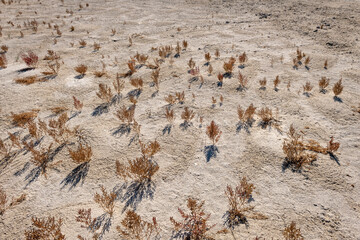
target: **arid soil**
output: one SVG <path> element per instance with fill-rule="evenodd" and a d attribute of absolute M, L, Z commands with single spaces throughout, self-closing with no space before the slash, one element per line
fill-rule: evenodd
<path fill-rule="evenodd" d="M 360 239 L 360 104 L 360 2 L 354 0 L 304 1 L 286 0 L 217 1 L 105 0 L 64 1 L 56 0 L 15 0 L 11 5 L 0 3 L 1 45 L 7 45 L 7 67 L 0 70 L 0 138 L 7 144 L 11 143 L 8 133 L 16 134 L 27 142 L 28 129 L 14 125 L 11 115 L 36 109 L 38 119 L 46 122 L 59 117 L 51 110 L 56 107 L 66 107 L 69 118 L 65 124 L 70 130 L 79 125 L 81 135 L 92 149 L 92 159 L 77 181 L 67 182 L 78 165 L 71 160 L 68 149 L 76 149 L 77 143 L 72 140 L 55 151 L 58 143 L 52 145 L 53 157 L 45 174 L 38 173 L 30 152 L 14 146 L 10 159 L 0 154 L 0 188 L 7 194 L 8 206 L 12 199 L 26 193 L 25 201 L 6 209 L 0 217 L 0 239 L 25 239 L 24 231 L 31 229 L 32 217 L 44 218 L 50 216 L 62 219 L 61 232 L 69 239 L 76 239 L 79 234 L 89 240 L 94 235 L 75 220 L 79 209 L 92 209 L 92 218 L 100 216 L 105 212 L 94 200 L 94 193 L 101 193 L 101 186 L 118 194 L 112 218 L 106 215 L 98 232 L 103 239 L 123 239 L 117 230 L 127 210 L 132 209 L 146 221 L 156 218 L 161 230 L 161 239 L 170 239 L 174 229 L 169 217 L 180 221 L 179 207 L 186 211 L 186 200 L 191 197 L 204 202 L 204 212 L 211 214 L 208 225 L 217 224 L 208 232 L 215 239 L 284 239 L 282 232 L 293 220 L 305 239 Z M 341 145 L 334 156 L 318 153 L 316 161 L 298 171 L 285 166 L 285 155 L 282 148 L 291 124 L 308 139 L 313 139 L 325 148 L 331 137 Z M 152 178 L 152 184 L 139 194 L 116 173 L 116 161 L 125 164 L 141 155 L 139 140 L 145 143 L 157 140 L 161 148 L 153 158 L 160 168 Z M 119 77 L 126 82 L 119 99 L 100 111 L 105 101 L 98 97 L 99 84 L 106 84 L 116 93 L 112 84 L 117 75 L 128 72 L 127 62 L 137 53 L 148 55 L 147 65 L 160 58 L 157 48 L 167 45 L 173 46 L 172 54 L 160 63 L 159 92 L 151 83 L 152 69 L 145 65 L 141 67 L 130 77 Z M 225 215 L 229 207 L 225 191 L 227 185 L 235 187 L 243 176 L 256 187 L 249 205 L 255 207 L 248 215 L 246 224 L 240 224 L 226 233 L 216 233 L 225 228 Z M 142 92 L 137 96 L 135 119 L 141 126 L 139 137 L 134 130 L 127 132 L 119 129 L 122 123 L 114 114 L 123 106 L 131 107 L 130 96 L 135 88 L 130 83 L 130 78 L 141 77 L 144 82 Z M 248 130 L 238 128 L 238 105 L 245 109 L 251 104 L 258 109 L 269 107 L 276 116 L 279 127 L 262 125 L 258 115 L 254 115 L 254 122 Z M 57 76 L 46 81 L 25 85 L 16 83 L 14 79 L 41 74 L 47 69 L 46 50 L 54 50 L 60 57 L 61 66 Z M 171 105 L 176 117 L 170 131 L 163 130 L 169 123 L 165 116 L 166 96 L 183 90 L 185 94 L 185 102 Z M 206 134 L 206 127 L 214 120 L 222 132 L 214 156 L 208 159 L 206 151 L 213 144 Z M 232 78 L 224 78 L 222 87 L 218 86 L 218 73 L 224 73 L 223 65 L 231 56 L 237 59 Z M 21 71 L 27 67 L 20 55 L 30 50 L 39 56 L 38 66 L 33 70 Z M 295 69 L 292 64 L 298 49 L 311 58 L 306 70 L 304 62 Z M 186 106 L 196 114 L 187 128 L 181 115 Z M 330 78 L 330 83 L 325 94 L 319 91 L 318 83 L 321 77 Z M 344 88 L 338 99 L 334 97 L 333 86 L 341 77 Z M 238 71 L 248 78 L 247 90 L 239 90 Z M 191 57 L 200 71 L 198 78 L 190 74 L 188 63 Z M 88 65 L 87 73 L 81 78 L 73 68 L 80 64 Z M 174 57 L 177 41 L 182 48 L 183 39 L 189 43 L 187 49 L 181 50 L 179 57 Z M 46 148 L 53 139 L 46 135 L 35 149 Z M 210 75 L 203 54 L 210 52 L 213 71 Z M 244 68 L 239 68 L 238 58 L 245 51 L 248 58 Z M 36 32 L 23 24 L 36 19 L 39 25 Z M 81 112 L 74 108 L 73 95 L 84 104 Z M 303 92 L 303 86 L 308 80 L 313 87 L 307 96 Z M 104 64 L 106 74 L 99 78 L 92 73 L 102 70 Z M 266 89 L 260 89 L 259 81 L 266 77 L 267 81 Z M 275 92 L 273 83 L 277 75 L 281 82 Z M 79 40 L 86 40 L 87 46 L 80 48 Z M 102 47 L 95 52 L 93 46 L 96 41 Z M 62 35 L 57 34 L 54 25 L 58 25 Z M 220 53 L 220 58 L 215 57 L 216 48 Z M 326 59 L 329 65 L 324 69 Z"/>

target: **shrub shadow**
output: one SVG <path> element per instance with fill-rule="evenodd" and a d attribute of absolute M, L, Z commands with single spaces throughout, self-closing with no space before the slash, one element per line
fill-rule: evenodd
<path fill-rule="evenodd" d="M 231 229 L 234 229 L 234 227 L 239 225 L 244 223 L 247 229 L 249 227 L 249 223 L 245 215 L 241 214 L 242 215 L 236 215 L 234 218 L 232 215 L 229 211 L 225 211 L 227 212 L 221 217 L 225 219 L 224 224 L 226 226 Z"/>
<path fill-rule="evenodd" d="M 102 103 L 104 104 L 101 104 L 95 108 L 91 115 L 94 116 L 99 116 L 103 114 L 103 113 L 107 113 L 109 110 L 109 106 L 111 106 L 107 103 Z"/>
<path fill-rule="evenodd" d="M 140 95 L 142 91 L 139 89 L 135 89 L 133 90 L 132 90 L 126 94 L 128 95 L 126 96 L 130 97 L 130 96 L 138 98 Z"/>
<path fill-rule="evenodd" d="M 131 131 L 131 127 L 129 125 L 125 124 L 121 124 L 119 127 L 112 130 L 113 131 L 112 134 L 114 136 L 120 136 L 120 137 L 124 135 L 124 134 L 129 135 Z"/>
<path fill-rule="evenodd" d="M 333 97 L 333 98 L 335 102 L 338 102 L 343 103 L 342 99 L 340 97 L 336 96 Z"/>
<path fill-rule="evenodd" d="M 28 68 L 24 68 L 17 71 L 17 73 L 22 73 L 33 70 L 36 68 L 26 67 Z"/>
<path fill-rule="evenodd" d="M 227 72 L 223 74 L 223 77 L 226 78 L 232 78 L 233 74 L 231 72 Z"/>
<path fill-rule="evenodd" d="M 88 172 L 90 166 L 89 162 L 86 162 L 79 165 L 71 171 L 72 172 L 68 174 L 65 179 L 64 178 L 60 184 L 64 185 L 60 188 L 62 189 L 68 186 L 69 184 L 69 190 L 71 190 L 76 187 L 79 182 L 81 181 L 81 185 L 83 185 L 84 182 Z"/>
<path fill-rule="evenodd" d="M 205 146 L 204 151 L 205 156 L 206 158 L 206 162 L 208 162 L 212 159 L 210 158 L 215 158 L 217 157 L 217 153 L 219 153 L 219 151 L 217 147 L 218 146 L 212 145 L 208 145 L 210 146 Z"/>
<path fill-rule="evenodd" d="M 339 166 L 341 165 L 339 159 L 334 153 L 330 152 L 329 153 L 330 159 L 335 161 Z"/>
<path fill-rule="evenodd" d="M 80 79 L 84 78 L 85 75 L 84 74 L 80 74 L 76 76 L 75 75 L 75 79 Z"/>
<path fill-rule="evenodd" d="M 248 134 L 252 133 L 250 131 L 250 129 L 255 121 L 253 118 L 252 120 L 247 122 L 243 122 L 239 121 L 236 126 L 236 132 L 239 133 L 243 128 Z"/>
<path fill-rule="evenodd" d="M 140 182 L 136 181 L 131 181 L 133 182 L 125 183 L 114 191 L 117 195 L 117 199 L 121 201 L 122 203 L 126 202 L 122 210 L 123 214 L 129 207 L 134 209 L 135 210 L 140 202 L 145 198 L 148 199 L 153 199 L 153 197 L 156 187 L 155 183 L 151 181 Z"/>
<path fill-rule="evenodd" d="M 107 213 L 105 213 L 101 215 L 97 217 L 96 217 L 89 227 L 87 228 L 90 232 L 95 233 L 95 231 L 101 228 L 102 225 L 102 227 L 101 231 L 99 234 L 97 239 L 102 239 L 106 232 L 109 232 L 109 230 L 112 224 L 111 219 L 112 221 L 112 217 Z"/>
<path fill-rule="evenodd" d="M 33 182 L 40 176 L 43 171 L 47 169 L 47 164 L 53 161 L 54 157 L 66 146 L 66 144 L 62 144 L 48 154 L 50 155 L 49 156 L 47 160 L 45 161 L 39 166 L 34 167 L 30 172 L 30 173 L 25 176 L 25 181 L 27 181 L 25 188 L 31 184 Z"/>
<path fill-rule="evenodd" d="M 172 127 L 172 126 L 173 125 L 169 124 L 168 125 L 167 124 L 163 130 L 162 129 L 162 134 L 165 135 L 165 133 L 170 134 Z"/>
<path fill-rule="evenodd" d="M 192 127 L 192 123 L 190 123 L 186 121 L 184 121 L 184 122 L 180 124 L 180 128 L 184 131 L 187 130 L 191 125 Z"/>

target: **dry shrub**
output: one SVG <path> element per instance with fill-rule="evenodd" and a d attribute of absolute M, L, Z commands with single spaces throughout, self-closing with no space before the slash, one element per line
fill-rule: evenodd
<path fill-rule="evenodd" d="M 195 68 L 190 69 L 189 73 L 194 76 L 196 76 L 200 74 L 200 68 L 199 67 L 195 67 Z"/>
<path fill-rule="evenodd" d="M 158 69 L 160 66 L 160 62 L 156 57 L 154 60 L 153 58 L 154 64 L 152 64 L 148 63 L 147 66 L 148 68 L 153 69 Z"/>
<path fill-rule="evenodd" d="M 92 151 L 91 146 L 88 145 L 84 146 L 80 143 L 80 144 L 77 149 L 78 150 L 73 151 L 70 149 L 68 150 L 71 158 L 75 163 L 79 164 L 87 162 L 90 162 L 92 155 Z"/>
<path fill-rule="evenodd" d="M 118 95 L 120 95 L 122 90 L 123 90 L 125 85 L 125 81 L 121 80 L 118 78 L 117 77 L 115 81 L 114 79 L 113 86 Z"/>
<path fill-rule="evenodd" d="M 5 211 L 6 210 L 7 196 L 5 192 L 1 187 L 0 190 L 0 216 L 3 215 L 3 214 Z"/>
<path fill-rule="evenodd" d="M 264 107 L 260 109 L 257 114 L 261 119 L 261 121 L 260 125 L 264 128 L 265 128 L 268 126 L 273 126 L 281 132 L 279 121 L 273 114 L 272 110 L 270 108 L 266 107 L 264 109 Z"/>
<path fill-rule="evenodd" d="M 143 82 L 142 78 L 133 78 L 130 80 L 130 84 L 136 88 L 137 88 L 138 91 L 141 91 L 143 86 Z"/>
<path fill-rule="evenodd" d="M 227 196 L 229 208 L 227 212 L 227 216 L 226 223 L 231 228 L 238 224 L 247 222 L 246 216 L 248 212 L 254 209 L 254 207 L 249 205 L 249 202 L 252 197 L 252 193 L 255 188 L 253 184 L 249 183 L 245 177 L 243 177 L 238 185 L 234 189 L 228 185 L 225 191 L 225 195 Z"/>
<path fill-rule="evenodd" d="M 86 65 L 82 64 L 81 64 L 77 66 L 73 69 L 82 76 L 84 76 L 87 71 L 88 67 Z"/>
<path fill-rule="evenodd" d="M 278 90 L 278 86 L 280 83 L 280 81 L 279 76 L 276 76 L 276 77 L 273 83 L 274 83 L 274 90 L 277 91 Z"/>
<path fill-rule="evenodd" d="M 176 97 L 170 94 L 164 98 L 167 103 L 168 101 L 168 104 L 172 105 L 176 103 Z"/>
<path fill-rule="evenodd" d="M 99 84 L 99 92 L 96 93 L 96 94 L 100 99 L 104 100 L 108 103 L 111 103 L 113 96 L 112 92 L 111 91 L 110 87 L 109 87 L 105 84 L 101 84 L 103 83 Z"/>
<path fill-rule="evenodd" d="M 115 115 L 119 118 L 118 119 L 124 123 L 125 123 L 129 126 L 130 124 L 134 122 L 134 118 L 135 108 L 130 108 L 128 109 L 124 106 L 122 106 L 116 113 Z"/>
<path fill-rule="evenodd" d="M 163 59 L 169 57 L 171 55 L 173 48 L 169 45 L 165 46 L 163 46 L 159 47 L 158 53 L 161 58 Z"/>
<path fill-rule="evenodd" d="M 37 55 L 31 51 L 26 52 L 28 53 L 22 53 L 21 56 L 22 60 L 25 62 L 28 67 L 32 68 L 36 68 L 37 64 L 38 64 L 38 60 L 39 60 Z"/>
<path fill-rule="evenodd" d="M 73 103 L 76 110 L 81 111 L 83 106 L 83 103 L 80 102 L 82 101 L 78 100 L 74 95 L 73 97 Z"/>
<path fill-rule="evenodd" d="M 223 67 L 223 68 L 227 74 L 231 75 L 234 67 L 235 61 L 236 61 L 235 58 L 231 57 L 228 62 L 224 62 Z"/>
<path fill-rule="evenodd" d="M 104 211 L 110 215 L 111 216 L 113 216 L 114 209 L 116 197 L 117 197 L 116 193 L 112 192 L 110 192 L 108 193 L 104 187 L 105 186 L 101 186 L 101 194 L 97 193 L 95 193 L 94 197 L 94 201 L 102 207 Z"/>
<path fill-rule="evenodd" d="M 31 76 L 20 78 L 15 79 L 15 83 L 19 84 L 28 85 L 34 84 L 35 83 L 48 81 L 47 80 L 46 78 L 41 78 L 35 75 L 33 76 Z"/>
<path fill-rule="evenodd" d="M 183 104 L 185 100 L 185 95 L 184 91 L 182 92 L 176 92 L 175 94 L 177 99 L 180 104 Z"/>
<path fill-rule="evenodd" d="M 130 179 L 141 184 L 145 184 L 146 183 L 151 182 L 153 176 L 159 169 L 159 167 L 157 163 L 149 159 L 147 156 L 144 155 L 134 160 L 128 160 L 128 165 L 122 164 L 118 161 L 116 161 L 116 170 L 117 174 L 125 180 Z"/>
<path fill-rule="evenodd" d="M 0 54 L 0 67 L 1 69 L 5 69 L 7 66 L 7 62 L 6 55 L 4 54 Z"/>
<path fill-rule="evenodd" d="M 308 80 L 304 86 L 303 84 L 303 89 L 304 93 L 310 94 L 309 93 L 313 88 L 313 87 L 309 81 Z"/>
<path fill-rule="evenodd" d="M 57 115 L 61 114 L 66 111 L 69 110 L 67 107 L 63 106 L 56 106 L 58 107 L 54 107 L 50 108 L 50 111 L 55 115 Z"/>
<path fill-rule="evenodd" d="M 238 60 L 239 59 L 240 66 L 241 65 L 242 65 L 248 60 L 247 56 L 245 52 L 243 52 L 243 54 L 239 56 Z"/>
<path fill-rule="evenodd" d="M 14 125 L 22 127 L 26 125 L 28 123 L 36 118 L 38 114 L 38 111 L 36 110 L 37 111 L 33 110 L 35 111 L 24 112 L 16 114 L 15 115 L 12 111 L 11 114 L 12 123 L 14 124 Z"/>
<path fill-rule="evenodd" d="M 305 60 L 304 64 L 306 68 L 307 67 L 308 69 L 308 65 L 310 62 L 310 57 L 308 56 Z"/>
<path fill-rule="evenodd" d="M 324 69 L 326 69 L 327 71 L 328 67 L 328 60 L 326 59 L 324 63 Z"/>
<path fill-rule="evenodd" d="M 79 42 L 81 48 L 84 48 L 87 44 L 88 43 L 84 40 L 82 38 Z"/>
<path fill-rule="evenodd" d="M 53 61 L 60 59 L 60 57 L 55 51 L 51 50 L 47 50 L 48 53 L 47 54 L 44 58 L 44 60 Z"/>
<path fill-rule="evenodd" d="M 182 111 L 181 117 L 184 121 L 186 123 L 190 123 L 190 121 L 194 118 L 195 114 L 193 110 L 189 110 L 188 106 L 187 108 L 186 106 L 183 112 Z"/>
<path fill-rule="evenodd" d="M 290 225 L 286 227 L 285 228 L 282 233 L 285 239 L 286 240 L 302 240 L 304 239 L 301 233 L 300 228 L 298 230 L 296 227 L 296 223 L 292 221 Z"/>
<path fill-rule="evenodd" d="M 140 216 L 133 211 L 132 210 L 128 210 L 125 217 L 124 218 L 121 222 L 121 226 L 117 226 L 116 228 L 122 238 L 128 240 L 143 240 L 158 239 L 160 236 L 160 229 L 158 225 L 155 217 L 152 218 L 152 222 L 153 223 L 142 220 Z"/>
<path fill-rule="evenodd" d="M 186 50 L 188 46 L 188 42 L 185 40 L 184 39 L 182 43 L 184 50 Z"/>
<path fill-rule="evenodd" d="M 210 226 L 208 223 L 209 217 L 210 219 L 210 214 L 206 214 L 203 209 L 203 204 L 204 206 L 205 201 L 199 202 L 195 199 L 191 198 L 187 198 L 187 207 L 190 211 L 190 213 L 185 213 L 182 209 L 178 208 L 178 210 L 183 220 L 179 222 L 172 217 L 170 217 L 170 220 L 173 225 L 174 230 L 174 234 L 173 238 L 189 239 L 194 240 L 209 240 L 213 239 L 208 233 L 215 225 Z"/>
<path fill-rule="evenodd" d="M 159 90 L 159 79 L 160 69 L 155 69 L 157 70 L 152 71 L 151 76 L 151 78 L 156 89 Z"/>
<path fill-rule="evenodd" d="M 217 59 L 221 56 L 220 55 L 219 49 L 216 49 L 215 51 L 215 55 Z"/>
<path fill-rule="evenodd" d="M 211 75 L 213 71 L 213 68 L 211 64 L 209 64 L 208 69 L 209 74 Z"/>
<path fill-rule="evenodd" d="M 330 82 L 330 79 L 325 77 L 323 77 L 319 80 L 319 84 L 320 92 L 326 93 L 324 92 L 326 92 L 326 87 L 328 87 Z"/>
<path fill-rule="evenodd" d="M 212 140 L 214 146 L 216 142 L 218 142 L 221 136 L 222 132 L 219 127 L 213 120 L 208 127 L 207 125 L 207 128 L 206 133 L 208 137 Z"/>
<path fill-rule="evenodd" d="M 223 82 L 224 77 L 223 74 L 219 73 L 218 73 L 217 77 L 220 84 L 221 87 Z"/>
<path fill-rule="evenodd" d="M 247 89 L 248 79 L 246 76 L 242 75 L 240 71 L 239 70 L 238 81 L 239 79 L 240 89 L 245 89 L 243 90 Z"/>
<path fill-rule="evenodd" d="M 169 108 L 166 108 L 165 111 L 165 115 L 167 119 L 170 123 L 173 123 L 175 119 L 174 110 L 169 110 Z"/>
<path fill-rule="evenodd" d="M 56 221 L 55 217 L 50 217 L 42 219 L 36 217 L 32 217 L 32 227 L 28 230 L 25 231 L 25 239 L 28 240 L 40 239 L 41 240 L 46 240 L 50 239 L 63 240 L 65 239 L 65 235 L 61 233 L 62 220 L 61 218 L 57 220 Z"/>
<path fill-rule="evenodd" d="M 106 75 L 106 71 L 103 69 L 100 71 L 95 71 L 94 73 L 95 77 L 101 78 L 102 77 L 105 75 Z"/>
<path fill-rule="evenodd" d="M 237 111 L 239 120 L 243 123 L 251 124 L 252 120 L 253 122 L 253 117 L 255 113 L 256 107 L 253 106 L 253 104 L 250 104 L 248 108 L 244 111 L 239 104 Z"/>
<path fill-rule="evenodd" d="M 0 47 L 4 54 L 5 53 L 8 51 L 8 48 L 9 50 L 8 46 L 4 45 L 3 45 Z"/>
<path fill-rule="evenodd" d="M 267 81 L 265 76 L 263 80 L 259 80 L 259 83 L 261 87 L 261 89 L 265 89 L 266 87 L 266 85 Z"/>
<path fill-rule="evenodd" d="M 48 63 L 47 68 L 48 66 L 48 70 L 44 72 L 42 72 L 43 75 L 50 76 L 57 76 L 60 69 L 60 64 L 57 60 L 53 63 Z"/>
<path fill-rule="evenodd" d="M 116 33 L 116 29 L 111 29 L 112 36 L 114 36 Z"/>
<path fill-rule="evenodd" d="M 94 43 L 93 46 L 93 48 L 95 52 L 99 51 L 101 47 L 99 43 Z"/>
<path fill-rule="evenodd" d="M 142 65 L 146 64 L 146 62 L 148 58 L 148 56 L 146 55 L 140 54 L 138 53 L 134 56 L 135 58 L 138 62 L 138 63 Z"/>
<path fill-rule="evenodd" d="M 176 53 L 175 57 L 180 57 L 181 47 L 180 48 L 180 44 L 181 43 L 177 42 L 177 46 L 175 48 Z"/>
<path fill-rule="evenodd" d="M 205 59 L 207 63 L 209 63 L 211 59 L 211 57 L 210 53 L 206 53 L 205 55 Z"/>
<path fill-rule="evenodd" d="M 340 95 L 343 90 L 342 79 L 339 80 L 339 81 L 335 83 L 333 87 L 333 91 L 335 95 L 336 96 Z"/>
<path fill-rule="evenodd" d="M 189 62 L 188 60 L 188 65 L 190 69 L 193 69 L 195 66 L 196 65 L 192 58 L 190 58 Z"/>
<path fill-rule="evenodd" d="M 26 200 L 26 194 L 23 194 L 16 198 L 12 198 L 12 200 L 8 206 L 6 206 L 8 201 L 6 192 L 0 187 L 0 216 L 4 214 L 4 213 L 7 209 L 15 206 L 20 204 L 21 203 Z"/>
<path fill-rule="evenodd" d="M 331 154 L 332 154 L 338 150 L 340 146 L 340 143 L 338 142 L 334 142 L 334 137 L 331 137 L 331 139 L 328 144 L 327 147 L 327 152 Z"/>
<path fill-rule="evenodd" d="M 316 160 L 317 156 L 316 154 L 310 153 L 305 150 L 308 150 L 305 143 L 304 144 L 303 135 L 296 132 L 295 128 L 291 124 L 288 134 L 287 132 L 288 138 L 289 139 L 285 139 L 283 143 L 283 152 L 285 153 L 286 157 L 285 162 L 287 165 L 291 165 L 294 166 L 295 170 L 299 170 L 305 165 L 310 164 L 314 161 Z"/>

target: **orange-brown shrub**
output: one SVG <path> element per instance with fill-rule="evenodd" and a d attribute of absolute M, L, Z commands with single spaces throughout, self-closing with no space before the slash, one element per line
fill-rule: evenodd
<path fill-rule="evenodd" d="M 221 136 L 222 132 L 217 124 L 213 121 L 212 121 L 208 127 L 207 125 L 206 133 L 208 137 L 212 140 L 213 145 L 218 142 Z"/>
<path fill-rule="evenodd" d="M 82 76 L 84 76 L 86 74 L 88 67 L 86 65 L 82 64 L 81 64 L 77 66 L 73 69 Z"/>

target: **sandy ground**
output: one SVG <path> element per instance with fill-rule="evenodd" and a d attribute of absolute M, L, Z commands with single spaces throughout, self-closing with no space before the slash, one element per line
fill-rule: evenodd
<path fill-rule="evenodd" d="M 145 84 L 135 109 L 135 118 L 141 126 L 140 139 L 145 142 L 157 140 L 162 148 L 154 157 L 160 168 L 153 178 L 154 188 L 153 197 L 144 198 L 137 205 L 136 212 L 146 220 L 156 217 L 162 230 L 162 239 L 170 239 L 172 227 L 169 218 L 181 219 L 177 207 L 186 208 L 186 199 L 190 197 L 205 201 L 204 210 L 211 215 L 208 223 L 217 225 L 212 229 L 215 239 L 253 239 L 257 237 L 269 239 L 283 239 L 282 231 L 291 221 L 295 221 L 305 239 L 360 239 L 360 163 L 359 154 L 360 134 L 359 113 L 353 110 L 360 104 L 360 1 L 253 1 L 137 1 L 106 0 L 72 1 L 16 1 L 10 5 L 1 5 L 0 24 L 3 28 L 0 43 L 8 46 L 8 67 L 0 70 L 0 138 L 7 140 L 7 132 L 23 134 L 24 130 L 11 124 L 10 114 L 39 109 L 39 119 L 51 119 L 51 107 L 67 106 L 70 115 L 74 112 L 72 96 L 76 96 L 84 105 L 82 112 L 67 122 L 68 127 L 80 126 L 93 151 L 93 155 L 85 181 L 72 188 L 61 183 L 77 165 L 70 160 L 68 151 L 62 149 L 53 160 L 62 162 L 54 168 L 47 171 L 47 178 L 41 174 L 31 183 L 26 178 L 35 166 L 29 162 L 31 155 L 22 153 L 10 161 L 1 160 L 0 182 L 9 199 L 27 193 L 26 201 L 7 210 L 0 217 L 0 239 L 23 239 L 25 230 L 31 226 L 31 217 L 55 216 L 63 219 L 62 231 L 68 239 L 76 239 L 78 233 L 89 239 L 92 235 L 74 220 L 79 208 L 91 208 L 94 218 L 104 212 L 92 199 L 102 184 L 108 191 L 125 183 L 115 172 L 115 164 L 117 160 L 123 163 L 140 155 L 139 143 L 130 141 L 135 133 L 120 135 L 111 134 L 122 123 L 113 115 L 121 105 L 131 106 L 127 93 L 134 89 L 127 78 L 120 103 L 112 105 L 107 113 L 93 117 L 93 110 L 104 102 L 96 96 L 99 82 L 111 86 L 117 72 L 127 72 L 126 62 L 138 52 L 149 56 L 149 60 L 159 56 L 150 48 L 168 45 L 175 47 L 177 42 L 188 41 L 189 46 L 170 66 L 168 57 L 161 66 L 159 94 L 152 96 L 156 89 L 150 86 L 150 68 L 142 67 L 133 76 L 143 77 Z M 338 163 L 326 155 L 319 154 L 316 163 L 299 173 L 281 169 L 285 156 L 282 150 L 282 143 L 291 124 L 325 147 L 332 135 L 341 145 L 337 153 Z M 265 215 L 267 219 L 248 219 L 249 225 L 242 224 L 234 228 L 233 234 L 214 234 L 223 228 L 224 215 L 228 208 L 227 199 L 224 192 L 227 185 L 235 186 L 244 175 L 256 186 L 252 204 L 257 212 Z M 272 128 L 261 129 L 258 116 L 249 133 L 236 130 L 238 105 L 245 107 L 252 103 L 259 109 L 263 107 L 277 108 L 282 132 Z M 48 81 L 25 86 L 14 83 L 16 78 L 38 74 L 46 69 L 46 61 L 42 60 L 49 48 L 59 54 L 63 63 L 57 77 Z M 249 60 L 241 71 L 249 80 L 248 91 L 238 91 L 237 64 L 234 77 L 225 80 L 222 89 L 217 86 L 217 73 L 223 72 L 223 62 L 244 52 Z M 223 131 L 217 146 L 219 151 L 216 157 L 207 162 L 204 153 L 205 147 L 211 144 L 205 133 L 205 128 L 213 119 Z M 162 134 L 167 122 L 164 113 L 167 103 L 163 97 L 185 90 L 185 103 L 173 105 L 176 117 L 171 133 Z M 102 239 L 121 239 L 116 230 L 124 216 L 125 202 L 118 200 L 109 230 Z M 20 52 L 31 50 L 40 56 L 39 68 L 23 73 L 17 72 L 26 66 L 19 57 Z M 306 70 L 303 65 L 294 71 L 292 61 L 298 48 L 311 57 L 310 70 Z M 200 87 L 200 81 L 189 84 L 188 62 L 192 57 L 206 82 Z M 180 116 L 185 106 L 196 112 L 192 126 L 185 130 L 179 126 L 183 121 Z M 334 101 L 331 88 L 342 77 L 344 89 L 340 96 L 343 102 Z M 318 92 L 318 81 L 323 76 L 330 78 L 329 91 L 325 94 Z M 89 70 L 83 79 L 77 79 L 74 66 L 87 63 Z M 40 23 L 37 33 L 23 26 L 23 22 L 35 19 Z M 213 75 L 208 75 L 204 57 L 208 51 L 212 54 L 211 64 L 214 69 Z M 54 45 L 56 30 L 48 29 L 47 22 L 59 25 L 62 34 Z M 309 97 L 303 96 L 302 87 L 308 80 L 314 87 Z M 97 78 L 91 73 L 102 68 L 102 62 L 106 63 L 107 76 Z M 281 81 L 278 92 L 273 90 L 272 82 L 278 74 Z M 268 81 L 267 90 L 259 90 L 259 80 L 266 77 Z M 101 44 L 99 52 L 93 52 L 92 45 L 95 41 Z M 80 38 L 88 42 L 86 48 L 79 48 Z M 216 61 L 214 53 L 218 47 L 221 55 Z M 322 67 L 326 58 L 329 62 L 327 71 Z M 212 107 L 212 96 L 217 99 L 216 107 Z M 218 105 L 221 94 L 224 98 L 223 105 Z M 113 27 L 117 31 L 115 35 L 110 34 Z M 205 120 L 200 127 L 199 116 Z M 129 47 L 129 36 L 134 43 Z M 74 26 L 75 32 L 70 32 L 70 26 Z M 287 90 L 288 80 L 292 86 Z M 25 34 L 20 38 L 20 30 Z M 65 13 L 72 9 L 73 14 Z"/>

